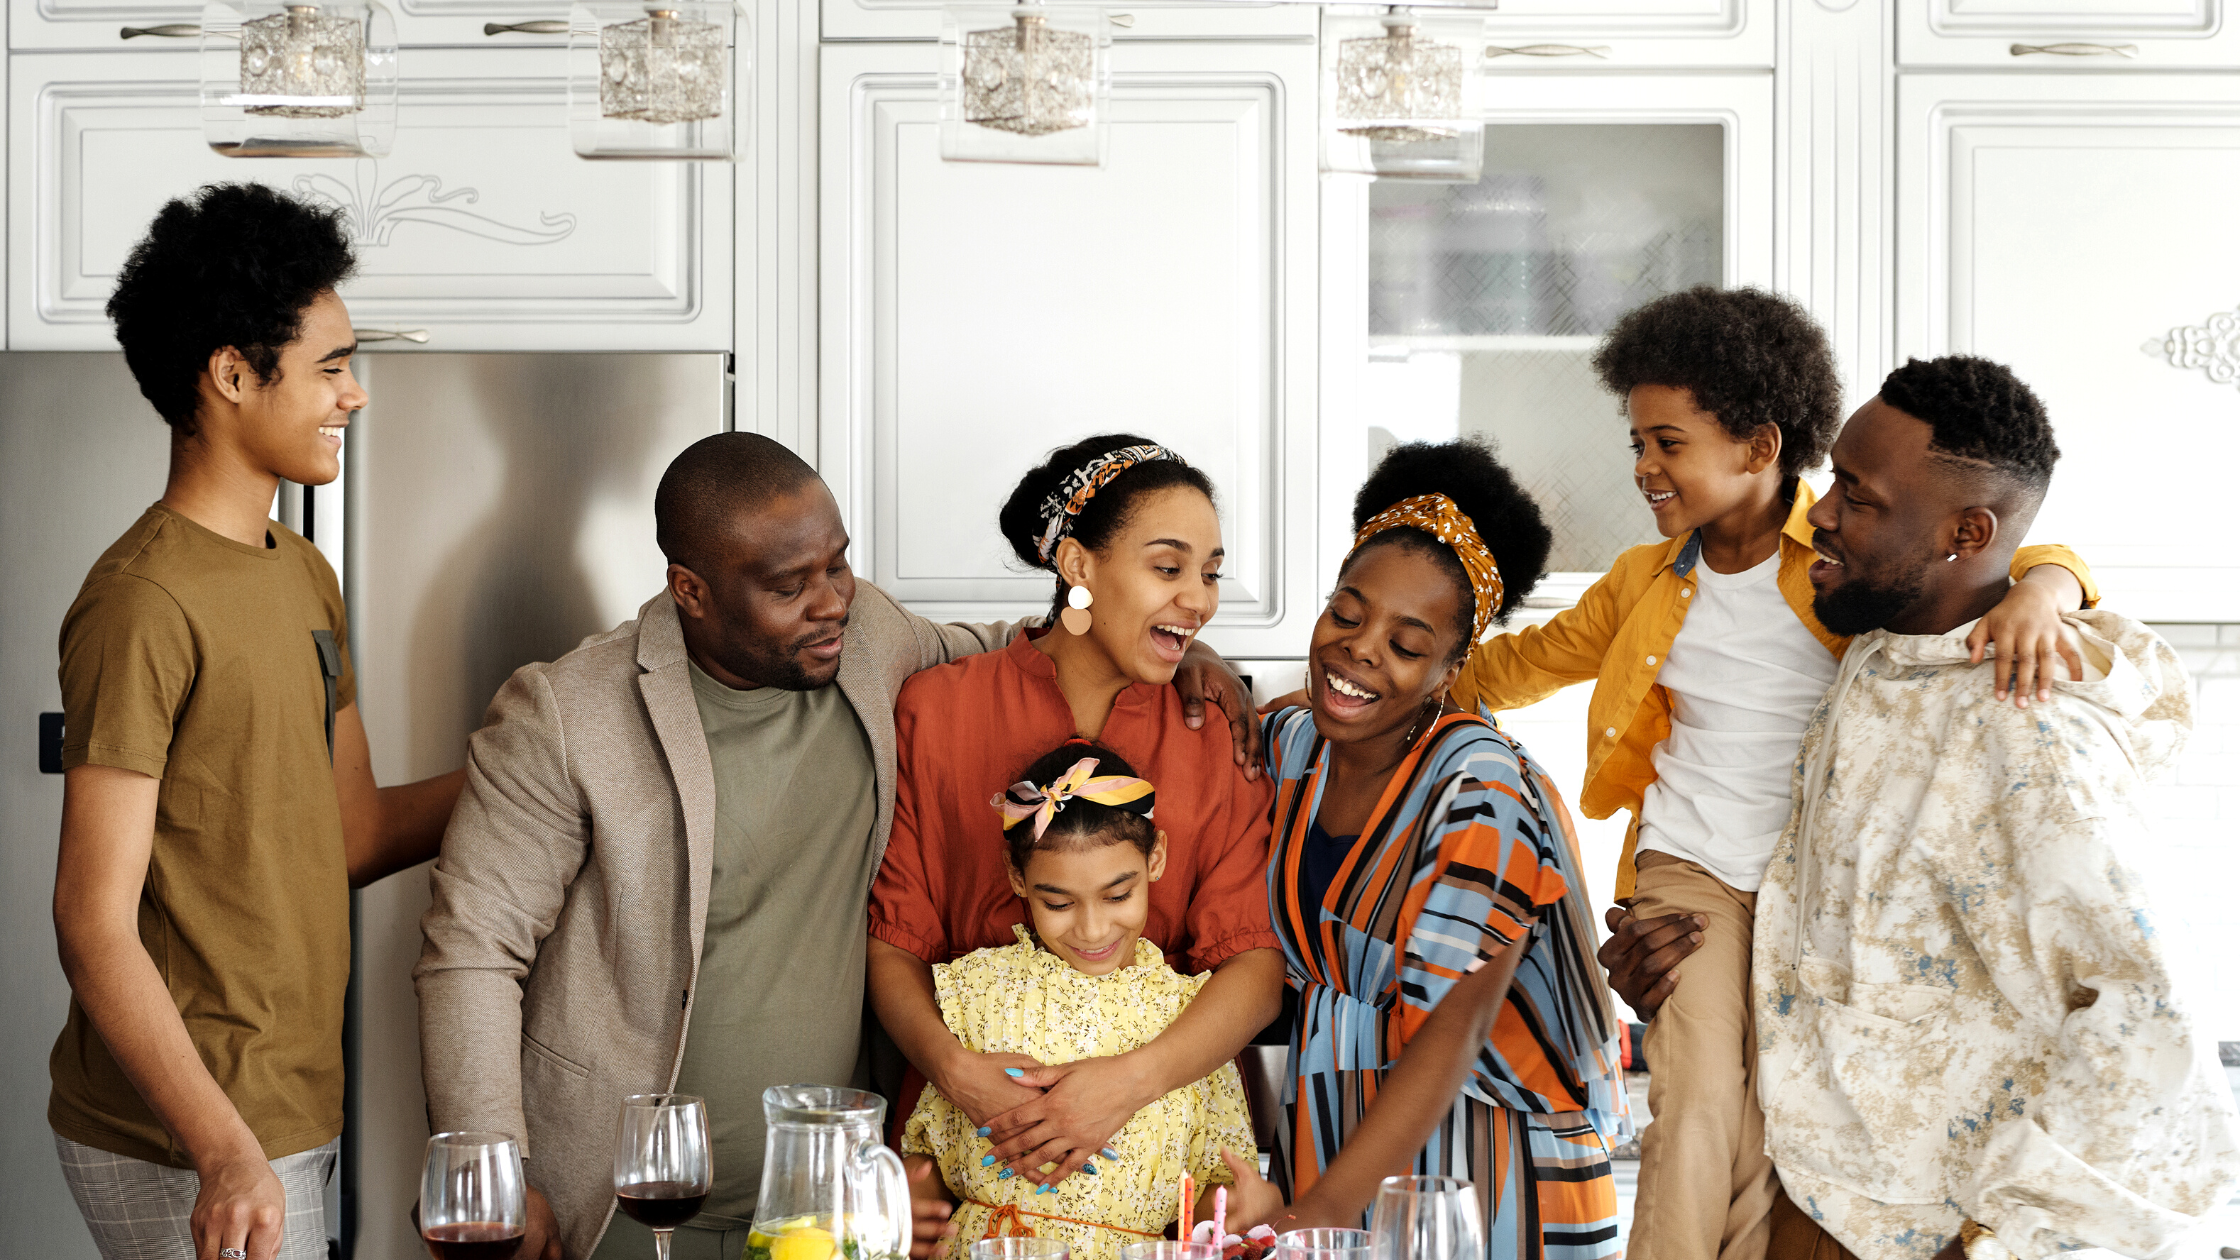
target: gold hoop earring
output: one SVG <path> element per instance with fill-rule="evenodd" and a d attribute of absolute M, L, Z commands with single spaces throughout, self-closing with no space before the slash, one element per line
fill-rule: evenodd
<path fill-rule="evenodd" d="M 1060 613 L 1060 621 L 1068 632 L 1077 636 L 1085 635 L 1091 627 L 1092 619 L 1088 610 L 1093 602 L 1093 596 L 1085 586 L 1076 585 L 1069 588 L 1067 596 L 1067 607 Z"/>

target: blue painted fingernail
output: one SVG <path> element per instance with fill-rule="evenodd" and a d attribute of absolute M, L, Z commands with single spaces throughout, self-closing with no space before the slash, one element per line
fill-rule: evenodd
<path fill-rule="evenodd" d="M 991 1154 L 984 1157 L 982 1161 L 982 1167 L 988 1167 L 995 1163 L 995 1157 Z"/>
<path fill-rule="evenodd" d="M 1098 1168 L 1092 1163 L 1084 1163 L 1083 1171 L 1093 1175 L 1100 1173 Z"/>
<path fill-rule="evenodd" d="M 1016 1175 L 1013 1169 L 1006 1167 L 998 1173 L 998 1180 L 1009 1179 Z"/>
<path fill-rule="evenodd" d="M 1113 1148 L 1106 1146 L 1101 1149 L 1100 1153 L 1109 1160 L 1117 1161 L 1121 1159 L 1120 1154 Z"/>
<path fill-rule="evenodd" d="M 1014 1068 L 1004 1069 L 1006 1075 L 1014 1078 L 1023 1077 L 1023 1070 Z"/>
<path fill-rule="evenodd" d="M 977 1136 L 984 1138 L 990 1136 L 991 1130 L 990 1126 L 981 1126 L 976 1130 Z"/>

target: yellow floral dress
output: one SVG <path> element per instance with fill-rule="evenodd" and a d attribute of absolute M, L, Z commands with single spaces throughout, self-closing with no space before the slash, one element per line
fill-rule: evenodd
<path fill-rule="evenodd" d="M 1191 1174 L 1199 1188 L 1234 1180 L 1219 1157 L 1224 1145 L 1248 1160 L 1257 1160 L 1242 1082 L 1233 1062 L 1201 1080 L 1170 1092 L 1136 1113 L 1109 1144 L 1121 1158 L 1094 1157 L 1099 1173 L 1069 1176 L 1053 1194 L 1037 1194 L 1033 1185 L 980 1163 L 992 1146 L 965 1114 L 929 1084 L 922 1093 L 901 1137 L 903 1153 L 933 1156 L 959 1205 L 957 1253 L 972 1239 L 1026 1233 L 1067 1240 L 1074 1260 L 1118 1260 L 1121 1246 L 1159 1236 L 1177 1217 L 1181 1179 Z M 1026 1054 L 1048 1065 L 1122 1054 L 1150 1042 L 1177 1018 L 1208 978 L 1177 974 L 1151 942 L 1138 938 L 1134 964 L 1100 977 L 1087 976 L 1038 946 L 1022 925 L 1015 945 L 983 949 L 933 969 L 939 1005 L 946 1025 L 971 1052 Z"/>

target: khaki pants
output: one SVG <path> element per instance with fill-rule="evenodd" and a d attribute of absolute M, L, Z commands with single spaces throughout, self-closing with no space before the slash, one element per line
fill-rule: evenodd
<path fill-rule="evenodd" d="M 1648 1027 L 1643 1046 L 1650 1070 L 1649 1105 L 1653 1120 L 1642 1133 L 1642 1155 L 1628 1260 L 1764 1260 L 1770 1213 L 1781 1192 L 1772 1162 L 1765 1153 L 1765 1125 L 1758 1097 L 1750 984 L 1754 894 L 1735 890 L 1696 864 L 1664 853 L 1640 854 L 1633 912 L 1642 919 L 1677 913 L 1703 914 L 1707 921 L 1701 948 L 1679 965 L 1676 989 Z"/>

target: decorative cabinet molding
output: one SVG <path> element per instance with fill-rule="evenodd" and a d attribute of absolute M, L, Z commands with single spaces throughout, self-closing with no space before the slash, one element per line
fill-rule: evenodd
<path fill-rule="evenodd" d="M 1776 147 L 1780 176 L 1774 190 L 1775 287 L 1802 302 L 1827 330 L 1845 380 L 1847 407 L 1854 408 L 1874 395 L 1892 365 L 1889 305 L 1893 281 L 1890 242 L 1895 76 L 1889 66 L 1890 14 L 1883 0 L 1815 0 L 1790 6 L 1774 75 Z"/>
<path fill-rule="evenodd" d="M 2013 67 L 2035 70 L 2119 70 L 2164 68 L 2240 68 L 2240 29 L 2234 29 L 2230 0 L 1898 0 L 1898 57 L 1905 66 Z"/>
<path fill-rule="evenodd" d="M 1775 9 L 1782 0 L 1505 0 L 1488 16 L 1488 67 L 1499 73 L 1573 73 L 1589 70 L 1625 71 L 1658 68 L 1719 68 L 1770 67 L 1775 61 Z"/>
<path fill-rule="evenodd" d="M 1050 579 L 1018 572 L 995 528 L 995 513 L 1019 476 L 1053 448 L 1096 432 L 1134 431 L 1172 445 L 1210 474 L 1220 491 L 1226 550 L 1222 603 L 1211 641 L 1228 654 L 1300 653 L 1316 611 L 1315 476 L 1316 139 L 1313 48 L 1298 45 L 1167 43 L 1116 48 L 1111 156 L 1103 169 L 944 163 L 938 156 L 936 49 L 923 45 L 827 45 L 822 58 L 820 470 L 841 500 L 861 571 L 929 617 L 983 619 L 1046 611 Z"/>
<path fill-rule="evenodd" d="M 1231 39 L 1313 41 L 1319 28 L 1319 10 L 1315 5 L 1291 3 L 1258 4 L 1235 0 L 1214 4 L 1135 3 L 1131 0 L 1105 0 L 1105 8 L 1116 17 L 1112 31 L 1115 41 Z M 940 0 L 821 0 L 822 36 L 827 41 L 858 40 L 936 40 L 940 32 Z"/>
<path fill-rule="evenodd" d="M 426 350 L 730 350 L 731 299 L 731 172 L 690 163 L 591 163 L 571 153 L 559 60 L 550 57 L 551 77 L 524 77 L 519 57 L 475 51 L 423 52 L 402 89 L 397 143 L 382 160 L 227 159 L 203 144 L 193 54 L 20 54 L 11 58 L 9 348 L 82 349 L 113 346 L 104 310 L 117 267 L 162 202 L 207 182 L 255 180 L 344 209 L 358 251 L 358 272 L 342 289 L 360 325 L 427 329 Z"/>
<path fill-rule="evenodd" d="M 1976 354 L 2009 364 L 2046 402 L 2065 456 L 2030 536 L 2073 545 L 2092 563 L 2112 604 L 2148 621 L 2240 621 L 2240 568 L 2217 542 L 2215 510 L 2227 497 L 2221 460 L 2170 458 L 2170 452 L 2215 452 L 2231 442 L 2236 403 L 2233 386 L 2216 380 L 2211 315 L 2240 303 L 2240 237 L 2228 232 L 2159 232 L 2142 228 L 2147 206 L 2155 223 L 2224 222 L 2240 199 L 2240 83 L 2228 76 L 1904 76 L 1899 87 L 1898 351 L 1901 355 Z M 2212 362 L 2190 359 L 2196 331 Z"/>

